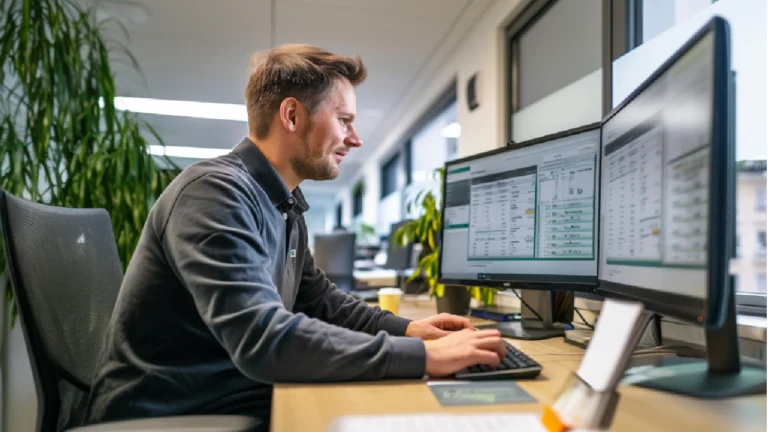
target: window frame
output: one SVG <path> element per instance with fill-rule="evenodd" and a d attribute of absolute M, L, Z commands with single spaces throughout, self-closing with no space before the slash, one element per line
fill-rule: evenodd
<path fill-rule="evenodd" d="M 504 28 L 504 53 L 505 57 L 504 66 L 504 98 L 503 111 L 505 127 L 505 139 L 508 144 L 512 141 L 513 133 L 513 115 L 520 109 L 519 94 L 520 85 L 519 78 L 520 65 L 519 44 L 520 37 L 531 27 L 537 23 L 559 0 L 531 0 L 521 12 Z M 619 50 L 614 52 L 608 61 L 609 67 L 614 60 L 627 51 L 625 44 L 624 26 L 625 20 L 622 7 L 622 19 L 615 22 L 606 19 L 606 13 L 611 13 L 612 3 L 621 3 L 615 7 L 620 7 L 629 0 L 602 0 L 602 7 L 602 43 L 603 53 L 602 57 L 603 95 L 602 114 L 605 115 L 611 111 L 611 71 L 610 67 L 606 70 L 606 45 L 610 54 L 612 44 L 606 44 L 605 34 L 611 34 L 612 27 L 620 27 L 621 37 L 616 44 L 623 47 Z"/>

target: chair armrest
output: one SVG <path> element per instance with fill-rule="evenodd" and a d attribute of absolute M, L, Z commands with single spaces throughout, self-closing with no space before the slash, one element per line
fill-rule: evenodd
<path fill-rule="evenodd" d="M 262 422 L 257 419 L 245 416 L 229 415 L 201 415 L 199 416 L 180 416 L 127 420 L 97 424 L 70 429 L 66 432 L 253 432 Z"/>

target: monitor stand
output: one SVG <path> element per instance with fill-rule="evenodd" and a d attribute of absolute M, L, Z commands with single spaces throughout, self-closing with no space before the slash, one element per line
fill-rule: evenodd
<path fill-rule="evenodd" d="M 502 322 L 495 324 L 476 326 L 480 329 L 498 329 L 503 337 L 524 340 L 539 340 L 558 337 L 563 337 L 565 333 L 563 328 L 557 328 L 553 326 L 555 315 L 553 309 L 552 292 L 548 290 L 521 290 L 521 321 Z M 535 310 L 533 311 L 524 305 L 526 304 Z"/>
<path fill-rule="evenodd" d="M 624 383 L 646 388 L 705 399 L 720 399 L 746 395 L 766 394 L 766 367 L 755 367 L 742 364 L 740 359 L 738 334 L 733 289 L 731 291 L 725 324 L 719 329 L 706 331 L 707 359 L 681 359 L 671 365 L 654 367 L 625 379 Z"/>

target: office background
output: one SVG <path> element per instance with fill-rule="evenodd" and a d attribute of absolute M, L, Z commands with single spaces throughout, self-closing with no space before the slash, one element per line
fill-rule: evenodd
<path fill-rule="evenodd" d="M 233 114 L 217 119 L 201 119 L 203 107 L 191 107 L 193 116 L 142 115 L 156 127 L 169 147 L 166 151 L 181 166 L 231 149 L 247 132 L 241 109 L 249 54 L 285 42 L 307 42 L 346 54 L 360 54 L 370 70 L 370 80 L 358 89 L 358 128 L 364 135 L 364 148 L 351 152 L 342 165 L 341 176 L 332 182 L 309 182 L 303 186 L 312 209 L 306 216 L 310 234 L 328 232 L 338 225 L 357 231 L 362 224 L 373 226 L 379 236 L 387 235 L 390 224 L 415 215 L 406 213 L 406 203 L 419 189 L 439 187 L 427 174 L 445 161 L 497 148 L 510 139 L 519 141 L 598 121 L 714 12 L 725 15 L 732 25 L 733 66 L 737 73 L 737 159 L 741 162 L 737 185 L 738 257 L 733 263 L 742 309 L 754 308 L 765 316 L 766 268 L 766 122 L 746 119 L 766 119 L 766 2 L 762 0 L 380 0 L 231 0 L 214 8 L 205 0 L 138 1 L 138 9 L 103 0 L 103 14 L 124 20 L 131 35 L 131 48 L 142 67 L 149 87 L 134 73 L 117 65 L 118 89 L 126 97 L 231 104 Z M 4 341 L 3 430 L 29 430 L 34 422 L 34 386 L 23 353 L 23 340 L 18 328 Z M 467 99 L 467 83 L 475 76 L 478 107 L 470 111 Z M 121 100 L 126 108 L 151 111 L 151 101 Z"/>

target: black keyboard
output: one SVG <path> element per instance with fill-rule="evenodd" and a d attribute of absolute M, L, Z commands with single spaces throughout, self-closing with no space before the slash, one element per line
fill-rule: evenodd
<path fill-rule="evenodd" d="M 533 378 L 539 375 L 542 369 L 542 366 L 516 348 L 505 341 L 506 350 L 506 355 L 496 370 L 487 365 L 478 365 L 472 366 L 458 372 L 454 376 L 456 379 L 467 380 L 481 380 Z"/>

